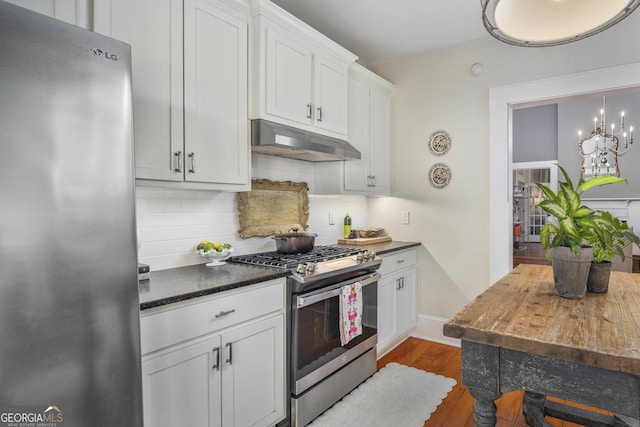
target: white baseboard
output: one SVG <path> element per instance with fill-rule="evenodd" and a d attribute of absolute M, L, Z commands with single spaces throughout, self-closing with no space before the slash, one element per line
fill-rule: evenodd
<path fill-rule="evenodd" d="M 447 337 L 443 335 L 443 326 L 447 319 L 428 315 L 418 315 L 418 319 L 417 326 L 411 334 L 412 337 L 418 338 L 453 346 L 460 347 L 460 340 L 458 339 Z"/>

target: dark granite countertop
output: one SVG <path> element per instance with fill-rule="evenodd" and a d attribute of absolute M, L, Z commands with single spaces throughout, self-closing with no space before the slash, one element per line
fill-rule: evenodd
<path fill-rule="evenodd" d="M 139 282 L 139 294 L 141 310 L 177 302 L 237 288 L 287 276 L 291 273 L 281 269 L 233 263 L 226 263 L 225 265 L 214 267 L 207 267 L 203 264 L 175 268 L 164 270 L 152 271 L 150 280 Z"/>
<path fill-rule="evenodd" d="M 415 247 L 421 246 L 421 242 L 395 241 L 386 242 L 373 244 L 363 245 L 340 245 L 343 246 L 351 246 L 359 248 L 365 250 L 374 251 L 377 255 L 382 255 Z"/>
<path fill-rule="evenodd" d="M 207 267 L 203 264 L 175 268 L 164 270 L 152 271 L 150 280 L 139 282 L 140 309 L 143 310 L 237 288 L 287 276 L 291 273 L 288 270 L 234 263 L 228 263 L 222 266 L 214 267 Z M 358 248 L 371 250 L 381 255 L 414 247 L 421 246 L 418 242 L 394 241 L 369 245 L 357 246 Z"/>

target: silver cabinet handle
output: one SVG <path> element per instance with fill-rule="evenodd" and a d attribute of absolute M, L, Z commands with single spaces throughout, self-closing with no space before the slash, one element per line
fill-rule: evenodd
<path fill-rule="evenodd" d="M 310 119 L 312 118 L 312 104 L 307 104 L 307 118 Z"/>
<path fill-rule="evenodd" d="M 216 320 L 217 319 L 228 315 L 235 312 L 235 309 L 233 309 L 226 311 L 222 311 L 219 313 L 215 315 Z"/>
<path fill-rule="evenodd" d="M 215 347 L 212 351 L 212 353 L 215 353 L 215 362 L 212 367 L 212 370 L 219 371 L 220 369 L 220 347 Z"/>
<path fill-rule="evenodd" d="M 372 186 L 371 182 L 372 183 L 371 177 L 372 179 L 371 175 L 367 175 L 367 186 L 370 187 Z"/>
<path fill-rule="evenodd" d="M 232 365 L 232 343 L 230 342 L 226 344 L 226 347 L 228 347 L 228 356 L 229 354 L 227 361 L 226 359 L 226 363 L 229 365 Z"/>
<path fill-rule="evenodd" d="M 175 166 L 174 171 L 177 172 L 182 172 L 182 152 L 180 151 L 178 151 L 174 153 L 175 161 Z"/>
<path fill-rule="evenodd" d="M 401 287 L 400 283 L 400 279 L 396 279 L 396 288 L 398 291 Z"/>
<path fill-rule="evenodd" d="M 406 261 L 403 259 L 399 259 L 398 258 L 397 263 L 403 263 Z"/>
<path fill-rule="evenodd" d="M 322 107 L 318 107 L 317 110 L 318 112 L 318 116 L 317 120 L 318 122 L 322 122 L 322 116 L 323 118 L 322 111 Z"/>
<path fill-rule="evenodd" d="M 190 162 L 191 166 L 189 170 L 190 173 L 195 173 L 195 154 L 196 153 L 192 152 L 188 154 L 189 159 L 190 157 Z"/>
<path fill-rule="evenodd" d="M 371 175 L 372 181 L 372 187 L 376 187 L 376 177 L 374 174 L 372 177 Z"/>

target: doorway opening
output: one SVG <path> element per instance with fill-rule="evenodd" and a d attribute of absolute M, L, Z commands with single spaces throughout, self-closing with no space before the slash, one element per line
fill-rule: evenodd
<path fill-rule="evenodd" d="M 540 241 L 540 231 L 547 222 L 547 215 L 538 205 L 545 196 L 535 183 L 541 183 L 556 191 L 557 187 L 557 161 L 549 161 L 527 162 L 513 163 L 512 215 L 513 221 L 513 241 L 511 253 L 513 268 L 521 263 L 547 264 Z"/>
<path fill-rule="evenodd" d="M 512 114 L 514 109 L 546 104 L 566 99 L 597 93 L 603 94 L 640 89 L 640 62 L 541 80 L 490 88 L 490 153 L 491 157 L 490 182 L 490 283 L 494 283 L 510 271 L 512 267 L 511 253 L 513 240 L 512 171 Z"/>

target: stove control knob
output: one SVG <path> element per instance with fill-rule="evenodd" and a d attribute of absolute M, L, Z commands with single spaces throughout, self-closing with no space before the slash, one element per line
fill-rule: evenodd
<path fill-rule="evenodd" d="M 363 254 L 363 259 L 366 261 L 370 259 L 370 254 L 368 250 L 366 250 Z"/>
<path fill-rule="evenodd" d="M 306 265 L 302 263 L 298 264 L 298 265 L 296 269 L 296 272 L 300 274 L 305 274 L 307 269 Z"/>
<path fill-rule="evenodd" d="M 306 265 L 306 269 L 308 273 L 313 273 L 315 271 L 316 265 L 313 263 L 309 263 Z"/>
<path fill-rule="evenodd" d="M 356 257 L 356 261 L 359 262 L 363 262 L 363 255 L 362 253 L 358 253 Z"/>
<path fill-rule="evenodd" d="M 371 251 L 370 254 L 370 260 L 374 260 L 376 256 L 376 253 L 373 251 Z"/>

